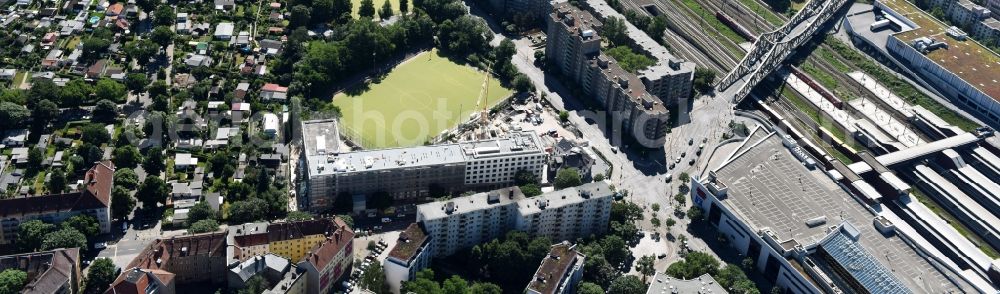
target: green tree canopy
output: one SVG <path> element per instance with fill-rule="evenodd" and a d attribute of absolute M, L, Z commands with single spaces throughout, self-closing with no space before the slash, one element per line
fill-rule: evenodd
<path fill-rule="evenodd" d="M 665 272 L 671 276 L 682 279 L 688 279 L 700 276 L 707 273 L 714 276 L 717 274 L 719 267 L 719 261 L 711 255 L 703 252 L 694 251 L 687 254 L 683 260 L 670 265 Z"/>
<path fill-rule="evenodd" d="M 582 184 L 582 180 L 578 170 L 574 168 L 563 168 L 565 169 L 560 169 L 557 173 L 554 183 L 555 189 L 561 189 L 578 186 Z"/>
<path fill-rule="evenodd" d="M 65 173 L 62 168 L 54 168 L 50 170 L 49 176 L 49 180 L 46 184 L 48 190 L 50 194 L 58 194 L 63 193 L 66 189 L 67 182 Z"/>
<path fill-rule="evenodd" d="M 31 112 L 25 107 L 8 101 L 0 102 L 0 124 L 2 124 L 4 129 L 13 129 L 24 125 L 25 120 L 31 116 Z"/>
<path fill-rule="evenodd" d="M 117 166 L 114 175 L 114 185 L 122 187 L 131 190 L 136 188 L 139 184 L 139 180 L 136 174 L 133 169 L 129 168 L 122 168 Z"/>
<path fill-rule="evenodd" d="M 375 9 L 374 4 L 372 0 L 361 0 L 359 11 L 358 13 L 360 17 L 367 18 L 374 18 L 376 12 Z"/>
<path fill-rule="evenodd" d="M 85 293 L 103 293 L 117 277 L 116 272 L 117 272 L 117 268 L 109 258 L 97 258 L 89 267 L 87 276 L 86 277 L 86 286 Z"/>
<path fill-rule="evenodd" d="M 641 281 L 638 277 L 630 275 L 624 275 L 614 280 L 609 287 L 607 294 L 642 294 L 646 293 L 647 286 Z"/>
<path fill-rule="evenodd" d="M 142 164 L 143 168 L 148 174 L 153 175 L 158 175 L 165 170 L 165 159 L 161 148 L 157 147 L 151 147 L 146 151 L 146 155 L 145 159 Z"/>
<path fill-rule="evenodd" d="M 217 231 L 219 227 L 219 225 L 217 221 L 213 219 L 204 219 L 196 222 L 192 223 L 188 229 L 188 233 L 193 234 L 212 232 Z"/>
<path fill-rule="evenodd" d="M 109 100 L 117 103 L 121 103 L 125 102 L 127 91 L 126 87 L 122 84 L 116 81 L 107 78 L 103 78 L 98 81 L 94 88 L 94 91 L 98 99 Z"/>
<path fill-rule="evenodd" d="M 96 237 L 100 232 L 100 226 L 98 221 L 95 217 L 88 215 L 81 214 L 71 217 L 60 224 L 64 228 L 71 228 L 76 230 L 84 235 L 89 238 Z"/>
<path fill-rule="evenodd" d="M 30 221 L 23 222 L 19 224 L 17 238 L 16 240 L 22 251 L 30 252 L 35 251 L 40 248 L 46 235 L 55 230 L 55 225 L 45 223 L 39 220 L 28 220 Z"/>
<path fill-rule="evenodd" d="M 130 168 L 134 168 L 138 166 L 142 161 L 142 155 L 136 147 L 132 145 L 126 145 L 114 149 L 113 154 L 113 161 L 116 167 Z"/>
<path fill-rule="evenodd" d="M 42 250 L 48 250 L 60 248 L 79 248 L 86 249 L 86 236 L 82 233 L 71 227 L 65 227 L 56 231 L 46 235 L 42 243 Z"/>
<path fill-rule="evenodd" d="M 188 215 L 188 223 L 192 225 L 197 222 L 208 219 L 215 219 L 216 211 L 209 205 L 207 201 L 202 201 L 197 203 L 189 210 Z"/>
<path fill-rule="evenodd" d="M 136 199 L 129 194 L 129 189 L 121 186 L 117 186 L 112 189 L 111 211 L 113 219 L 125 219 L 132 211 L 136 205 Z"/>
<path fill-rule="evenodd" d="M 166 200 L 169 194 L 169 188 L 165 181 L 157 176 L 149 175 L 142 183 L 137 191 L 136 196 L 139 201 L 143 202 L 143 206 L 146 208 L 155 208 L 157 203 L 165 203 Z"/>
<path fill-rule="evenodd" d="M 27 282 L 27 273 L 23 271 L 16 269 L 10 268 L 0 272 L 0 294 L 13 294 L 20 293 Z"/>

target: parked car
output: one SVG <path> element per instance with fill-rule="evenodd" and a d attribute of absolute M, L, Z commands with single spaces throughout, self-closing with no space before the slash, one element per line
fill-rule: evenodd
<path fill-rule="evenodd" d="M 102 242 L 98 242 L 100 243 L 96 243 L 92 246 L 96 249 L 103 249 L 107 247 L 106 243 Z"/>
<path fill-rule="evenodd" d="M 381 219 L 382 223 L 390 223 L 393 221 L 389 218 L 383 218 Z"/>

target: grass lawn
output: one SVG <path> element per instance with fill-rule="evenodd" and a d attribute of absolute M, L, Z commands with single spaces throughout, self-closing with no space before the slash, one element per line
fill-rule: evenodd
<path fill-rule="evenodd" d="M 391 5 L 393 9 L 394 15 L 399 15 L 399 6 L 400 0 L 373 0 L 374 7 L 376 12 L 376 19 L 378 13 L 385 1 L 391 1 L 390 6 Z M 351 0 L 352 4 L 352 17 L 359 18 L 358 14 L 361 4 L 362 0 Z M 412 0 L 407 0 L 411 6 L 412 8 Z"/>
<path fill-rule="evenodd" d="M 437 136 L 440 132 L 454 127 L 461 121 L 466 121 L 476 109 L 483 81 L 483 73 L 475 68 L 454 63 L 438 55 L 436 50 L 422 53 L 398 66 L 381 81 L 358 93 L 356 89 L 335 95 L 332 102 L 342 110 L 341 124 L 363 138 L 361 144 L 368 148 L 384 148 L 422 145 L 427 139 Z M 502 87 L 496 79 L 490 78 L 488 103 L 492 105 L 511 95 L 514 91 Z"/>

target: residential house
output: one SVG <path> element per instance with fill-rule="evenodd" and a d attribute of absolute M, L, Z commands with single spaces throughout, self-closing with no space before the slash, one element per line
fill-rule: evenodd
<path fill-rule="evenodd" d="M 121 2 L 110 5 L 107 9 L 106 8 L 105 15 L 110 16 L 116 16 L 121 15 L 124 11 L 124 6 Z"/>
<path fill-rule="evenodd" d="M 175 169 L 180 170 L 186 170 L 189 168 L 197 167 L 198 163 L 198 158 L 194 157 L 189 153 L 175 153 L 174 165 Z"/>
<path fill-rule="evenodd" d="M 216 10 L 231 10 L 235 8 L 235 0 L 213 0 L 214 6 Z"/>
<path fill-rule="evenodd" d="M 217 24 L 214 32 L 214 38 L 217 40 L 222 40 L 226 41 L 230 40 L 233 36 L 234 28 L 234 24 L 230 22 L 222 22 Z"/>
<path fill-rule="evenodd" d="M 0 69 L 0 80 L 7 80 L 9 81 L 13 80 L 17 73 L 17 69 L 13 68 L 3 68 L 5 69 Z"/>
<path fill-rule="evenodd" d="M 141 283 L 129 282 L 129 274 L 137 269 L 150 272 L 163 279 L 156 284 L 169 285 L 168 281 L 180 285 L 199 283 L 222 284 L 225 280 L 227 271 L 225 263 L 226 241 L 226 232 L 215 232 L 200 234 L 178 236 L 158 239 L 152 242 L 142 251 L 123 269 L 123 273 L 112 283 L 111 288 L 103 293 L 108 294 L 131 293 L 151 293 L 174 294 L 172 287 L 159 291 L 147 292 L 150 288 L 140 289 L 130 285 L 145 285 Z"/>
<path fill-rule="evenodd" d="M 277 84 L 271 83 L 267 83 L 262 87 L 261 92 L 261 100 L 266 101 L 270 101 L 274 100 L 281 101 L 285 101 L 287 98 L 287 87 L 283 87 Z"/>
<path fill-rule="evenodd" d="M 298 263 L 298 267 L 305 270 L 307 277 L 307 294 L 330 293 L 340 282 L 348 277 L 353 267 L 353 246 L 354 232 L 340 218 L 334 219 L 338 228 L 313 249 Z"/>

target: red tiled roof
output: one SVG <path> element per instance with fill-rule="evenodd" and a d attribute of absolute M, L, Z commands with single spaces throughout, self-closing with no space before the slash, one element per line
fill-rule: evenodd
<path fill-rule="evenodd" d="M 287 87 L 283 87 L 277 84 L 271 83 L 267 83 L 269 84 L 265 84 L 262 88 L 262 91 L 277 92 L 287 92 Z"/>
<path fill-rule="evenodd" d="M 84 177 L 85 190 L 76 192 L 29 197 L 20 197 L 0 200 L 0 217 L 5 217 L 23 215 L 30 215 L 66 211 L 75 211 L 100 208 L 108 208 L 110 204 L 110 193 L 113 183 L 113 174 L 115 169 L 112 162 L 99 162 L 86 173 Z"/>
<path fill-rule="evenodd" d="M 107 9 L 108 14 L 115 15 L 121 14 L 124 8 L 123 4 L 119 3 L 116 3 L 112 5 Z"/>
<path fill-rule="evenodd" d="M 354 232 L 348 227 L 344 221 L 339 218 L 335 218 L 334 221 L 338 229 L 334 232 L 324 241 L 311 250 L 309 254 L 304 257 L 303 261 L 310 263 L 317 269 L 321 271 L 332 261 L 334 257 L 352 243 L 354 236 Z"/>

